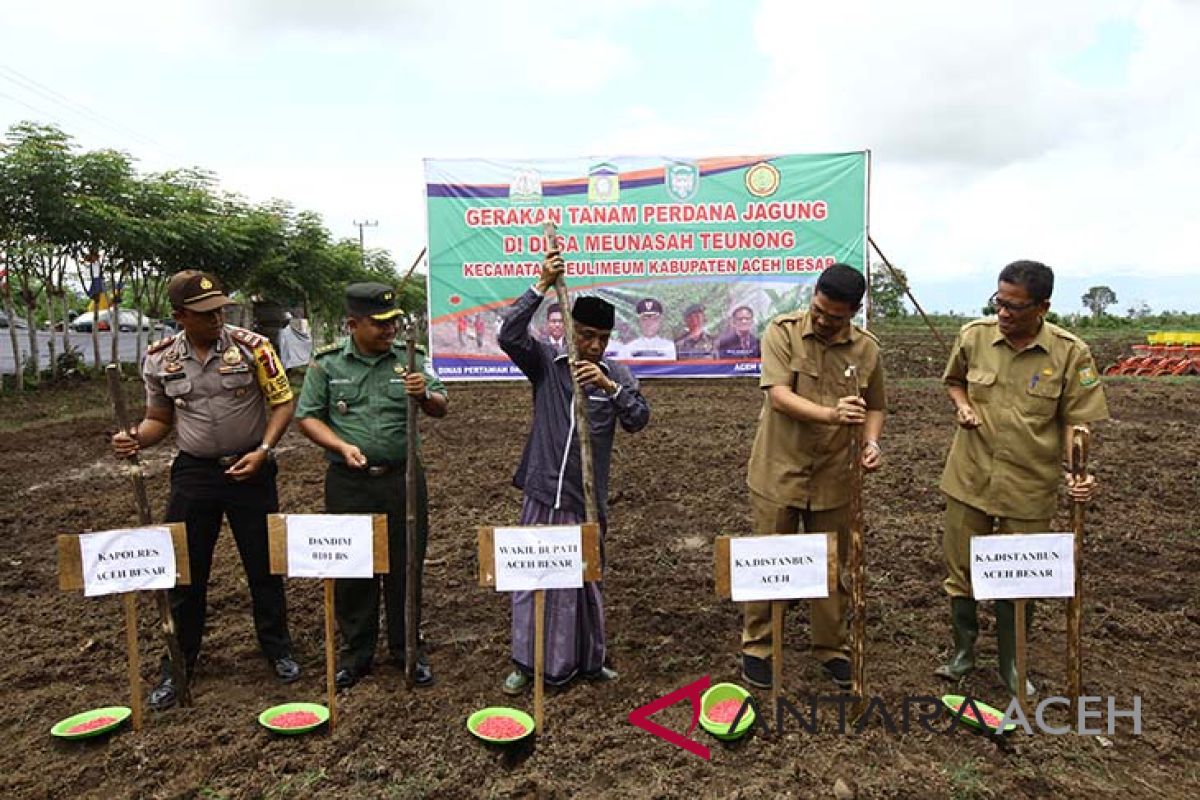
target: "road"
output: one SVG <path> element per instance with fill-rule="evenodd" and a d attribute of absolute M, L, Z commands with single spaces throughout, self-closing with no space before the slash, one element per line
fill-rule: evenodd
<path fill-rule="evenodd" d="M 2 328 L 0 332 L 0 374 L 15 374 L 15 365 L 9 328 Z M 140 354 L 137 347 L 137 333 L 119 333 L 119 352 L 122 362 L 135 362 Z M 93 361 L 93 351 L 90 333 L 71 332 L 70 339 L 71 347 L 81 353 L 86 363 L 90 365 Z M 39 365 L 44 370 L 49 367 L 49 341 L 52 333 L 46 331 L 37 331 L 37 338 L 40 355 Z M 100 332 L 100 352 L 102 364 L 110 361 L 111 349 L 111 332 Z M 18 329 L 18 342 L 22 362 L 28 357 L 29 351 L 28 330 Z M 162 337 L 162 332 L 144 332 L 143 337 L 150 336 L 152 341 Z M 62 352 L 62 333 L 55 334 L 58 352 Z M 143 338 L 143 352 L 147 340 Z"/>

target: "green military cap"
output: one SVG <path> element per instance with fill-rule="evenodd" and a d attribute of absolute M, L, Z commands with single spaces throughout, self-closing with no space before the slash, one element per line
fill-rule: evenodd
<path fill-rule="evenodd" d="M 359 317 L 368 316 L 374 319 L 383 320 L 394 318 L 402 313 L 396 306 L 396 293 L 393 288 L 383 284 L 372 282 L 363 282 L 348 285 L 345 292 L 346 308 L 349 315 Z"/>

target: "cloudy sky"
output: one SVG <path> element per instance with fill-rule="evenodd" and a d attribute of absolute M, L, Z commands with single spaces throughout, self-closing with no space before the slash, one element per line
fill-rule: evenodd
<path fill-rule="evenodd" d="M 871 233 L 891 260 L 908 271 L 919 300 L 930 309 L 976 311 L 991 292 L 998 269 L 1015 258 L 1038 258 L 1057 268 L 1059 310 L 1078 310 L 1081 291 L 1102 282 L 1116 289 L 1122 310 L 1135 303 L 1200 311 L 1200 204 L 1193 184 L 1200 178 L 1200 3 L 1195 0 L 1070 0 L 982 4 L 949 0 L 807 2 L 803 0 L 605 0 L 601 2 L 392 0 L 111 0 L 105 3 L 39 0 L 0 6 L 0 128 L 26 118 L 57 123 L 87 147 L 121 147 L 137 157 L 145 171 L 196 164 L 217 172 L 224 186 L 258 202 L 276 196 L 321 213 L 337 236 L 357 236 L 356 220 L 379 220 L 366 234 L 368 244 L 387 248 L 404 265 L 424 246 L 423 165 L 425 157 L 704 156 L 775 152 L 872 150 Z"/>

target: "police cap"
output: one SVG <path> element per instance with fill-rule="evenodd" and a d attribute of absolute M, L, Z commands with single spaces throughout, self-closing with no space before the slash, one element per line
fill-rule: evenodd
<path fill-rule="evenodd" d="M 173 308 L 203 313 L 213 311 L 234 303 L 231 299 L 225 295 L 218 279 L 211 274 L 195 270 L 184 270 L 172 276 L 167 287 L 168 298 Z"/>

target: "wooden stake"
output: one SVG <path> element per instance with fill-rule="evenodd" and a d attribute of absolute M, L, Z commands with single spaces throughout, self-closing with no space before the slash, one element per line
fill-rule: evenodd
<path fill-rule="evenodd" d="M 781 693 L 783 666 L 783 649 L 782 645 L 783 633 L 783 620 L 786 601 L 771 600 L 772 649 L 772 680 L 771 715 L 775 715 Z"/>
<path fill-rule="evenodd" d="M 574 324 L 564 279 L 560 277 L 556 282 L 554 287 L 564 322 L 565 337 L 568 348 L 568 362 L 572 371 L 573 394 L 574 398 L 573 405 L 575 421 L 575 431 L 580 443 L 581 464 L 585 507 L 585 522 L 599 522 L 594 486 L 592 450 L 589 419 L 587 413 L 587 401 L 584 391 L 574 376 L 574 366 L 579 358 L 575 343 L 574 332 Z M 547 221 L 543 227 L 546 250 L 550 252 L 558 249 L 556 224 Z"/>
<path fill-rule="evenodd" d="M 131 696 L 132 726 L 135 731 L 141 731 L 143 713 L 140 671 L 140 656 L 138 644 L 137 625 L 137 597 L 135 592 L 126 592 L 122 594 L 126 633 L 126 638 L 128 661 L 128 674 Z"/>
<path fill-rule="evenodd" d="M 1017 673 L 1016 680 L 1017 686 L 1016 698 L 1023 712 L 1027 709 L 1027 657 L 1026 624 L 1026 599 L 1022 598 L 1014 600 L 1015 612 L 1016 669 Z"/>
<path fill-rule="evenodd" d="M 1072 518 L 1074 537 L 1074 560 L 1075 572 L 1074 595 L 1068 600 L 1067 613 L 1068 655 L 1067 664 L 1068 697 L 1071 701 L 1073 714 L 1078 714 L 1078 701 L 1082 694 L 1082 610 L 1083 588 L 1083 555 L 1085 503 L 1072 502 Z M 1090 434 L 1086 426 L 1074 426 L 1072 430 L 1071 449 L 1071 470 L 1077 481 L 1086 478 Z"/>
<path fill-rule="evenodd" d="M 335 610 L 334 579 L 326 578 L 322 580 L 324 593 L 324 626 L 327 696 L 328 709 L 330 713 L 329 722 L 329 727 L 331 731 L 336 727 L 337 721 L 335 671 L 336 656 L 334 632 Z"/>
<path fill-rule="evenodd" d="M 162 633 L 167 647 L 172 675 L 176 688 L 178 704 L 182 707 L 191 705 L 190 683 L 185 660 L 176 632 L 167 590 L 155 590 L 154 594 Z M 118 364 L 108 364 L 105 369 L 109 394 L 118 428 L 126 432 L 130 430 L 130 425 L 125 394 L 121 386 L 121 379 Z M 147 526 L 152 524 L 152 516 L 144 478 L 136 452 L 128 461 L 140 525 Z"/>
<path fill-rule="evenodd" d="M 544 638 L 545 590 L 539 589 L 534 591 L 535 641 L 534 664 L 534 685 L 535 731 L 540 734 L 544 731 L 544 661 L 545 655 Z"/>
<path fill-rule="evenodd" d="M 417 559 L 417 400 L 409 394 L 407 398 L 406 421 L 406 488 L 405 507 L 406 511 L 405 530 L 406 555 L 405 562 L 405 688 L 411 691 L 415 685 L 415 671 L 418 645 L 417 586 L 417 576 L 420 566 Z M 411 373 L 416 371 L 415 340 L 410 322 L 406 339 L 407 371 Z"/>
<path fill-rule="evenodd" d="M 858 699 L 855 709 L 855 718 L 864 710 L 866 694 L 865 671 L 865 621 L 866 616 L 863 490 L 862 446 L 864 426 L 851 426 L 848 465 L 850 488 L 849 529 L 849 551 L 847 561 L 847 568 L 850 574 L 851 693 Z M 860 396 L 856 366 L 850 364 L 844 376 L 848 379 L 851 395 Z"/>

